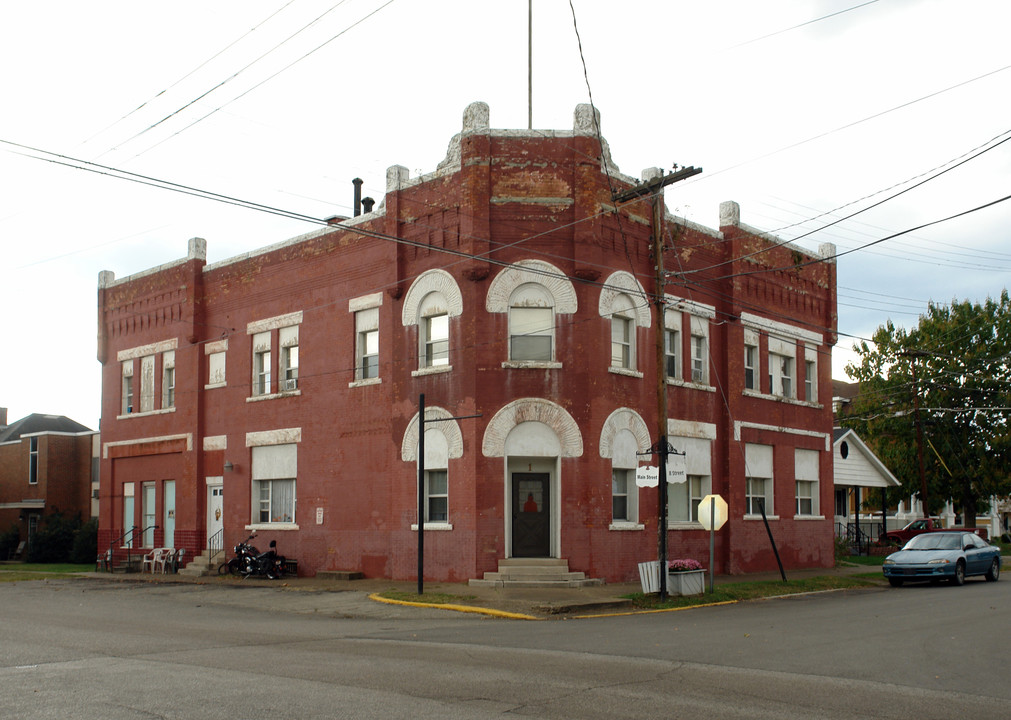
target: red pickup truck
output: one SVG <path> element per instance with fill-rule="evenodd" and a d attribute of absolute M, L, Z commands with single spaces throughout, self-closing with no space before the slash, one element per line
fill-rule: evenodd
<path fill-rule="evenodd" d="M 879 539 L 885 543 L 903 545 L 914 536 L 927 532 L 946 531 L 965 531 L 972 532 L 986 540 L 988 539 L 986 528 L 966 528 L 958 527 L 946 528 L 942 527 L 937 519 L 931 518 L 922 518 L 913 521 L 900 530 L 894 530 L 886 533 Z"/>

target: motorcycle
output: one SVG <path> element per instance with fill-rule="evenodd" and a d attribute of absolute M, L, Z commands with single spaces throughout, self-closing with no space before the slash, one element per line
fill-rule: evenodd
<path fill-rule="evenodd" d="M 270 579 L 280 579 L 284 574 L 284 567 L 286 562 L 286 558 L 277 554 L 276 549 L 276 541 L 271 540 L 268 551 L 257 555 L 253 558 L 248 571 L 243 574 L 244 578 L 251 575 L 264 576 Z"/>
<path fill-rule="evenodd" d="M 270 579 L 277 579 L 283 577 L 286 558 L 277 554 L 276 549 L 276 541 L 271 540 L 268 552 L 262 553 L 254 546 L 249 543 L 257 535 L 254 533 L 232 548 L 235 556 L 219 566 L 218 571 L 220 575 L 230 574 L 243 577 L 260 576 Z"/>

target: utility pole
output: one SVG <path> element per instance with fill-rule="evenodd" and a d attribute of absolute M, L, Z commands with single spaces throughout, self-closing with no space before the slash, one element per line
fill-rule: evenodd
<path fill-rule="evenodd" d="M 686 167 L 666 175 L 661 172 L 659 176 L 613 196 L 613 200 L 617 204 L 648 196 L 651 206 L 652 250 L 655 266 L 654 302 L 656 308 L 655 340 L 657 381 L 657 440 L 651 451 L 658 454 L 658 557 L 660 564 L 660 600 L 667 600 L 667 507 L 668 503 L 667 458 L 673 450 L 667 439 L 667 388 L 665 368 L 665 291 L 666 281 L 664 265 L 663 228 L 664 203 L 662 190 L 666 186 L 701 173 L 702 168 Z"/>
<path fill-rule="evenodd" d="M 921 488 L 921 500 L 923 507 L 923 517 L 929 517 L 929 508 L 928 503 L 924 453 L 924 444 L 923 431 L 920 413 L 920 397 L 918 379 L 918 365 L 917 360 L 922 357 L 926 357 L 928 353 L 921 351 L 903 351 L 899 356 L 910 358 L 914 388 L 914 421 L 916 430 L 919 479 Z"/>

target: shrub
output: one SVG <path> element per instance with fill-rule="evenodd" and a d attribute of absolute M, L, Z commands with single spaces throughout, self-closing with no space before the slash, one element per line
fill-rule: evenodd
<path fill-rule="evenodd" d="M 20 530 L 16 524 L 12 524 L 9 530 L 0 534 L 0 559 L 6 559 L 15 551 L 20 540 Z"/>
<path fill-rule="evenodd" d="M 80 516 L 65 518 L 61 512 L 57 511 L 44 518 L 42 524 L 36 532 L 29 545 L 30 550 L 28 556 L 29 562 L 46 563 L 68 562 L 75 536 L 81 526 Z M 95 559 L 93 554 L 90 560 Z"/>
<path fill-rule="evenodd" d="M 70 554 L 70 562 L 80 564 L 94 563 L 98 553 L 97 545 L 98 523 L 97 519 L 93 518 L 81 526 L 74 536 Z"/>

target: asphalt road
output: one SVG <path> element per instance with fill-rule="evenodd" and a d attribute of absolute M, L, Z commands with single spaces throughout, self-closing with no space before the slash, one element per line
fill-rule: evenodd
<path fill-rule="evenodd" d="M 916 586 L 830 593 L 677 612 L 578 620 L 519 621 L 375 604 L 359 592 L 291 593 L 279 589 L 140 584 L 72 579 L 0 584 L 0 718 L 229 718 L 486 718 L 508 716 L 547 718 L 888 718 L 1011 717 L 1011 690 L 1006 668 L 1011 642 L 1011 581 L 991 583 L 971 579 L 963 588 Z"/>

